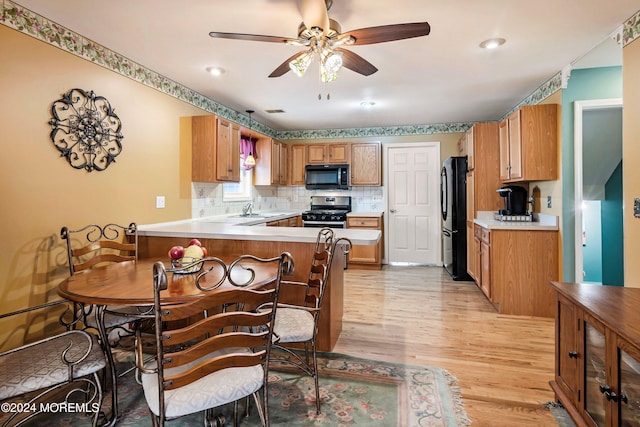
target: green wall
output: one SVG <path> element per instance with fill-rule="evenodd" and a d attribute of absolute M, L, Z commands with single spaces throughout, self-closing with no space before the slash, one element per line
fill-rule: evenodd
<path fill-rule="evenodd" d="M 611 285 L 624 286 L 624 263 L 624 259 L 623 236 L 623 218 L 622 163 L 621 161 L 605 185 L 605 200 L 603 200 L 601 205 L 602 219 L 602 246 L 607 250 L 603 250 L 602 259 L 602 281 L 604 285 Z"/>
<path fill-rule="evenodd" d="M 602 67 L 604 68 L 583 69 L 573 70 L 569 79 L 567 86 L 562 95 L 562 148 L 561 153 L 562 157 L 563 229 L 563 249 L 563 281 L 575 282 L 575 233 L 574 188 L 575 184 L 574 177 L 574 102 L 584 100 L 622 98 L 622 67 Z"/>

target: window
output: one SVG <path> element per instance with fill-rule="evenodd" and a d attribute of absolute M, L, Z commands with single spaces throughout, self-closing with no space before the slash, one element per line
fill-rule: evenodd
<path fill-rule="evenodd" d="M 252 200 L 252 169 L 248 170 L 245 169 L 243 160 L 241 160 L 241 165 L 240 182 L 236 183 L 223 183 L 223 201 L 243 201 Z"/>

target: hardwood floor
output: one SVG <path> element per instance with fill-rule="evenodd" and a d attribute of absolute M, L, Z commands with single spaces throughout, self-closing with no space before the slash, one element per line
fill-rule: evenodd
<path fill-rule="evenodd" d="M 409 267 L 385 266 L 382 271 L 345 270 L 345 309 L 343 319 L 343 330 L 334 351 L 349 355 L 399 363 L 436 366 L 446 369 L 458 379 L 466 411 L 474 426 L 557 426 L 555 419 L 543 404 L 555 399 L 548 382 L 554 378 L 554 319 L 499 315 L 473 282 L 453 282 L 442 267 Z"/>

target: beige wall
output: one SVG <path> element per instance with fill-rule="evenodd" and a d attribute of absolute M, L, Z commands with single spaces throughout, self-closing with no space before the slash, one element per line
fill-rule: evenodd
<path fill-rule="evenodd" d="M 640 169 L 637 164 L 640 160 L 640 77 L 640 38 L 623 48 L 623 96 L 624 102 L 623 119 L 623 205 L 625 274 L 624 272 L 625 287 L 640 287 L 640 265 L 638 258 L 640 251 L 640 218 L 635 218 L 633 212 L 634 198 L 640 198 Z"/>
<path fill-rule="evenodd" d="M 0 43 L 2 54 L 0 65 L 0 141 L 2 149 L 0 160 L 0 192 L 2 199 L 0 230 L 3 246 L 0 262 L 0 312 L 4 313 L 23 306 L 37 304 L 56 298 L 55 287 L 67 274 L 65 252 L 58 235 L 62 226 L 79 227 L 89 223 L 128 222 L 149 223 L 187 218 L 191 216 L 190 141 L 181 136 L 180 118 L 204 113 L 199 109 L 4 26 L 0 26 Z M 104 171 L 89 172 L 72 168 L 53 145 L 49 137 L 51 103 L 73 88 L 90 90 L 107 98 L 122 122 L 123 150 L 114 163 Z M 158 194 L 166 196 L 166 209 L 155 209 L 155 198 Z M 190 128 L 182 127 L 182 133 L 190 133 Z"/>

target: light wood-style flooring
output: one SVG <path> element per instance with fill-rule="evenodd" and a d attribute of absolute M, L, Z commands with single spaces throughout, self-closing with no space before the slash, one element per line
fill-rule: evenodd
<path fill-rule="evenodd" d="M 473 282 L 453 281 L 442 267 L 411 267 L 385 266 L 382 271 L 345 270 L 345 309 L 343 319 L 343 330 L 334 351 L 354 356 L 399 363 L 436 366 L 446 369 L 457 378 L 467 414 L 474 426 L 557 426 L 555 419 L 543 404 L 555 399 L 548 382 L 554 378 L 554 319 L 499 315 Z"/>

